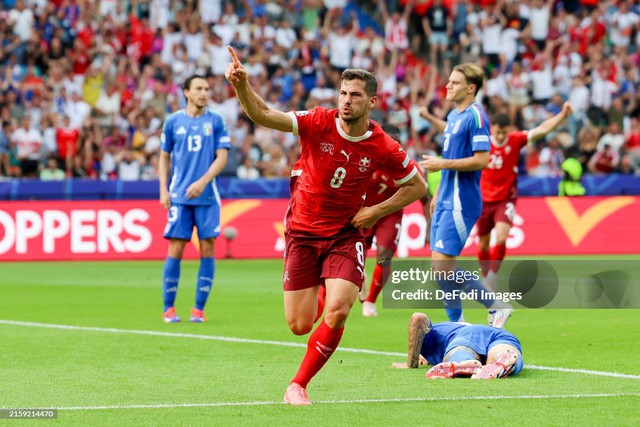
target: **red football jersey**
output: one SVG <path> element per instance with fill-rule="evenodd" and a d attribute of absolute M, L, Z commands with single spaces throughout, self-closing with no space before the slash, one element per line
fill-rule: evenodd
<path fill-rule="evenodd" d="M 401 187 L 395 183 L 393 179 L 388 175 L 380 171 L 376 171 L 373 175 L 367 191 L 364 206 L 373 206 L 386 200 L 393 196 Z M 422 171 L 412 159 L 411 162 L 416 168 L 422 176 Z"/>
<path fill-rule="evenodd" d="M 520 150 L 528 143 L 528 131 L 521 131 L 508 134 L 507 138 L 504 144 L 500 146 L 496 145 L 492 137 L 491 141 L 490 158 L 487 168 L 482 172 L 480 184 L 482 195 L 483 202 L 494 202 L 517 198 L 517 168 Z"/>
<path fill-rule="evenodd" d="M 350 137 L 339 126 L 338 113 L 337 109 L 330 110 L 320 107 L 307 111 L 291 112 L 294 133 L 300 136 L 302 150 L 301 157 L 294 167 L 292 175 L 295 179 L 295 185 L 287 216 L 287 230 L 302 232 L 319 236 L 332 236 L 351 226 L 350 221 L 363 204 L 373 173 L 378 170 L 387 174 L 397 186 L 411 179 L 418 171 L 407 154 L 398 143 L 385 134 L 377 123 L 371 121 L 371 127 L 364 135 L 357 137 Z"/>

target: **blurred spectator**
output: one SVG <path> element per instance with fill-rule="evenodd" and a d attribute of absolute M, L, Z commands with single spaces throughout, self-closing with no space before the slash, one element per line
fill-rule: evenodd
<path fill-rule="evenodd" d="M 241 164 L 237 169 L 237 177 L 243 179 L 253 180 L 260 177 L 260 173 L 258 169 L 254 165 L 252 160 L 250 156 L 245 156 Z"/>
<path fill-rule="evenodd" d="M 603 144 L 591 158 L 588 165 L 590 171 L 596 174 L 605 173 L 610 173 L 614 171 L 618 165 L 620 158 L 619 153 L 607 144 Z"/>
<path fill-rule="evenodd" d="M 20 162 L 21 176 L 26 177 L 36 177 L 41 159 L 41 148 L 43 138 L 41 132 L 32 126 L 29 117 L 25 117 L 22 119 L 20 127 L 13 131 L 11 137 L 11 141 L 17 146 L 17 156 Z"/>
<path fill-rule="evenodd" d="M 39 176 L 40 180 L 45 181 L 60 181 L 66 178 L 65 172 L 58 167 L 58 163 L 55 157 L 53 156 L 47 158 L 46 167 L 41 170 Z"/>
<path fill-rule="evenodd" d="M 137 159 L 132 148 L 125 148 L 121 155 L 117 159 L 117 171 L 119 179 L 125 181 L 133 181 L 141 179 L 141 167 L 140 163 Z"/>
<path fill-rule="evenodd" d="M 598 151 L 602 150 L 605 145 L 609 147 L 619 155 L 622 147 L 625 143 L 625 138 L 621 131 L 620 125 L 616 122 L 609 123 L 608 132 L 603 135 L 600 139 L 598 143 Z"/>
<path fill-rule="evenodd" d="M 2 122 L 2 126 L 0 130 L 0 176 L 4 175 L 5 176 L 9 176 L 9 157 L 10 145 L 11 123 L 7 121 L 6 122 Z"/>
<path fill-rule="evenodd" d="M 56 128 L 56 138 L 58 158 L 59 165 L 64 166 L 66 171 L 70 171 L 74 164 L 73 160 L 77 153 L 80 136 L 78 129 L 71 127 L 71 121 L 68 116 L 64 116 L 62 120 L 62 124 Z"/>
<path fill-rule="evenodd" d="M 564 155 L 558 140 L 554 135 L 550 140 L 547 146 L 543 147 L 540 151 L 538 159 L 538 167 L 531 173 L 535 176 L 542 177 L 557 177 L 562 176 L 562 172 L 561 165 L 564 160 Z"/>

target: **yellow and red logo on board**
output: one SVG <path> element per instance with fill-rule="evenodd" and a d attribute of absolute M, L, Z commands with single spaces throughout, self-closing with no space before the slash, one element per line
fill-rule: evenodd
<path fill-rule="evenodd" d="M 579 214 L 572 203 L 572 199 L 568 198 L 550 197 L 545 199 L 546 203 L 556 218 L 568 237 L 574 247 L 579 245 L 590 232 L 604 220 L 614 213 L 636 202 L 636 198 L 629 196 L 620 196 L 607 198 L 603 200 L 601 199 L 588 208 L 581 214 Z"/>

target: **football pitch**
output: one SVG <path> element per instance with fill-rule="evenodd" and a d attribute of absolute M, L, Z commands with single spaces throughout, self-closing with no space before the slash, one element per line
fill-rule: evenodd
<path fill-rule="evenodd" d="M 284 391 L 304 355 L 307 337 L 294 337 L 284 321 L 281 282 L 282 260 L 217 260 L 215 283 L 206 311 L 209 321 L 203 324 L 164 324 L 161 320 L 161 262 L 0 263 L 0 408 L 58 408 L 57 421 L 0 420 L 0 425 L 59 423 L 71 425 L 370 425 L 640 425 L 640 310 L 517 310 L 506 325 L 523 344 L 525 368 L 518 377 L 492 381 L 452 380 L 425 380 L 425 370 L 393 370 L 390 363 L 405 360 L 408 320 L 413 310 L 382 310 L 380 301 L 378 318 L 362 318 L 360 304 L 355 303 L 339 349 L 307 387 L 313 407 L 292 407 L 281 403 Z M 184 261 L 176 306 L 178 314 L 187 321 L 194 297 L 197 262 Z M 466 321 L 486 324 L 486 310 L 465 310 Z M 447 320 L 443 309 L 427 312 L 434 322 Z"/>

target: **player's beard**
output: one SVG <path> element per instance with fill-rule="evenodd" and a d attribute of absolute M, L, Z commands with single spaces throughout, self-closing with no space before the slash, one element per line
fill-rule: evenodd
<path fill-rule="evenodd" d="M 354 110 L 351 110 L 351 114 L 347 116 L 345 116 L 340 110 L 340 118 L 346 123 L 352 123 L 356 122 L 362 118 L 366 113 L 366 111 L 363 112 L 359 114 L 355 113 Z"/>

